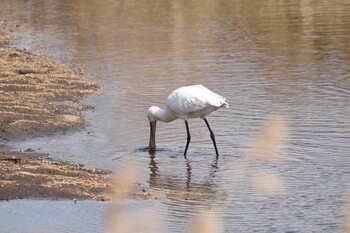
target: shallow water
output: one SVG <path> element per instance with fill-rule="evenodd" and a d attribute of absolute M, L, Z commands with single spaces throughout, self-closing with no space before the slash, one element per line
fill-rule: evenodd
<path fill-rule="evenodd" d="M 108 204 L 103 202 L 81 201 L 75 202 L 71 200 L 67 201 L 26 200 L 14 200 L 16 201 L 4 202 L 0 202 L 0 215 L 1 231 L 4 232 L 106 232 L 105 224 L 101 224 L 101 222 L 107 222 Z M 96 221 L 91 221 L 91 219 L 96 219 Z"/>
<path fill-rule="evenodd" d="M 343 220 L 343 210 L 348 200 L 350 171 L 349 154 L 350 76 L 350 56 L 350 5 L 345 1 L 238 1 L 162 1 L 150 3 L 146 1 L 29 1 L 4 1 L 0 2 L 1 16 L 21 26 L 13 33 L 20 38 L 15 45 L 75 66 L 83 67 L 90 79 L 104 84 L 101 93 L 85 101 L 96 108 L 86 113 L 91 125 L 82 131 L 12 143 L 13 148 L 19 150 L 31 148 L 63 160 L 111 169 L 120 168 L 131 161 L 139 173 L 140 179 L 148 183 L 151 189 L 164 195 L 157 203 L 159 213 L 166 232 L 181 232 L 188 227 L 193 216 L 202 211 L 213 211 L 226 232 L 336 232 Z M 192 138 L 186 161 L 182 155 L 186 140 L 185 124 L 180 120 L 168 124 L 159 123 L 157 129 L 157 142 L 159 149 L 153 158 L 143 148 L 148 145 L 149 127 L 146 112 L 150 105 L 163 106 L 167 95 L 176 87 L 200 83 L 229 100 L 230 108 L 216 111 L 208 119 L 216 136 L 220 157 L 217 162 L 207 128 L 202 120 L 196 119 L 189 122 Z M 247 146 L 265 120 L 277 114 L 282 114 L 288 119 L 289 131 L 282 160 L 274 160 L 267 165 L 251 159 L 247 154 Z M 265 170 L 280 177 L 284 184 L 284 190 L 270 195 L 260 190 L 250 181 L 251 177 Z M 101 227 L 104 223 L 100 218 L 90 220 Z M 101 232 L 103 227 L 90 232 Z"/>

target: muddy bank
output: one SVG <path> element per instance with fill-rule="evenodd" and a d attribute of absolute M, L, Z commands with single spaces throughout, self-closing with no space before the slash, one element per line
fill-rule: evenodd
<path fill-rule="evenodd" d="M 114 187 L 120 187 L 121 180 L 117 177 L 113 177 L 111 170 L 88 168 L 81 164 L 71 164 L 55 160 L 32 153 L 23 153 L 11 152 L 0 146 L 0 201 L 5 200 L 29 198 L 69 199 L 74 200 L 88 199 L 92 200 L 105 201 L 111 200 L 115 191 L 121 192 Z M 136 200 L 155 199 L 158 197 L 155 193 L 148 191 L 148 188 L 139 182 L 133 181 L 129 190 L 124 194 L 128 198 Z"/>
<path fill-rule="evenodd" d="M 81 112 L 89 107 L 79 102 L 80 99 L 99 90 L 99 84 L 88 81 L 80 70 L 69 69 L 49 59 L 37 56 L 27 51 L 9 47 L 12 38 L 0 28 L 0 137 L 4 140 L 16 140 L 27 137 L 48 135 L 58 131 L 70 130 L 84 126 L 86 122 Z M 6 200 L 26 198 L 75 199 L 110 200 L 113 180 L 108 170 L 87 168 L 83 165 L 73 165 L 60 161 L 56 161 L 41 155 L 32 153 L 22 153 L 12 152 L 0 145 L 0 200 Z M 135 182 L 132 198 L 143 199 L 152 196 L 139 183 Z"/>
<path fill-rule="evenodd" d="M 33 154 L 33 155 L 10 152 L 0 148 L 0 200 L 6 200 L 27 198 L 74 199 L 109 200 L 111 191 L 112 184 L 111 179 L 103 176 L 110 174 L 108 170 L 86 168 L 81 165 L 72 165 L 60 161 L 56 161 Z"/>
<path fill-rule="evenodd" d="M 12 38 L 6 34 L 0 28 L 0 137 L 4 140 L 12 140 L 30 136 L 39 136 L 51 134 L 55 132 L 80 127 L 86 123 L 80 112 L 89 108 L 78 101 L 82 98 L 98 91 L 100 85 L 86 80 L 81 71 L 69 69 L 49 59 L 37 56 L 29 52 L 8 47 Z M 14 153 L 1 146 L 0 151 L 0 200 L 7 200 L 21 198 L 50 198 L 55 199 L 59 198 L 105 200 L 109 200 L 112 183 L 111 179 L 104 176 L 111 173 L 105 170 L 88 168 L 49 159 L 36 154 Z"/>
<path fill-rule="evenodd" d="M 36 56 L 26 51 L 22 51 L 12 48 L 0 47 L 0 137 L 5 138 L 16 138 L 30 136 L 37 136 L 51 134 L 55 132 L 83 126 L 86 122 L 80 112 L 89 107 L 78 102 L 81 98 L 89 94 L 96 93 L 100 87 L 97 84 L 87 81 L 79 70 L 73 70 L 65 68 L 64 66 L 46 58 Z M 9 44 L 9 38 L 3 32 L 0 41 L 0 45 Z"/>

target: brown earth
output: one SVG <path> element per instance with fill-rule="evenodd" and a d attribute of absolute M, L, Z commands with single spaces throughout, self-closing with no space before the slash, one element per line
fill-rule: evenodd
<path fill-rule="evenodd" d="M 15 138 L 29 136 L 37 136 L 56 132 L 82 126 L 85 124 L 85 119 L 78 113 L 88 107 L 77 101 L 88 94 L 96 93 L 99 88 L 97 84 L 87 81 L 80 72 L 69 69 L 46 58 L 38 57 L 28 52 L 10 48 L 0 48 L 0 137 L 5 138 Z"/>
<path fill-rule="evenodd" d="M 80 165 L 73 165 L 58 161 L 52 160 L 35 155 L 26 155 L 19 153 L 10 152 L 5 150 L 0 150 L 0 200 L 4 200 L 28 198 L 49 198 L 58 199 L 62 198 L 77 199 L 106 200 L 110 199 L 110 193 L 112 185 L 111 179 L 103 176 L 111 173 L 107 170 L 86 168 Z"/>
<path fill-rule="evenodd" d="M 79 102 L 80 99 L 99 90 L 99 85 L 85 79 L 81 71 L 67 68 L 49 59 L 37 56 L 27 51 L 10 48 L 11 38 L 0 27 L 0 139 L 5 140 L 16 140 L 27 137 L 48 135 L 58 131 L 70 130 L 84 126 L 86 122 L 80 112 L 90 107 Z M 0 200 L 6 200 L 22 198 L 42 198 L 59 199 L 63 198 L 76 199 L 111 200 L 112 178 L 106 176 L 112 172 L 100 169 L 87 168 L 82 165 L 74 165 L 54 160 L 32 153 L 22 153 L 12 152 L 0 145 Z M 144 199 L 153 196 L 135 182 L 133 197 Z"/>

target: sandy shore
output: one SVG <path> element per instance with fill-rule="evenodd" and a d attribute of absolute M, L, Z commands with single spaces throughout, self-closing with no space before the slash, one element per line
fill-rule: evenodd
<path fill-rule="evenodd" d="M 103 176 L 111 173 L 106 170 L 86 168 L 82 166 L 69 164 L 44 158 L 34 154 L 32 155 L 11 152 L 4 150 L 0 150 L 0 200 L 4 200 L 28 198 L 73 199 L 110 200 L 110 192 L 112 185 L 111 179 Z"/>
<path fill-rule="evenodd" d="M 96 93 L 100 87 L 97 84 L 87 81 L 80 71 L 68 69 L 61 65 L 49 59 L 36 56 L 26 51 L 22 51 L 12 48 L 0 47 L 0 137 L 8 139 L 31 136 L 37 136 L 49 134 L 60 131 L 82 126 L 85 124 L 85 120 L 79 113 L 88 107 L 78 102 L 81 98 L 89 94 Z M 0 46 L 9 43 L 9 37 L 3 33 L 0 33 Z"/>
<path fill-rule="evenodd" d="M 69 69 L 49 59 L 37 56 L 29 52 L 8 47 L 12 39 L 0 29 L 0 137 L 4 140 L 17 140 L 24 137 L 43 136 L 59 131 L 70 130 L 81 127 L 86 123 L 81 112 L 89 107 L 79 102 L 80 99 L 99 90 L 99 85 L 85 79 L 81 71 Z M 87 168 L 82 165 L 74 165 L 59 161 L 52 160 L 33 153 L 17 153 L 7 150 L 4 146 L 0 146 L 0 200 L 6 200 L 22 198 L 40 198 L 59 199 L 63 198 L 76 199 L 111 200 L 112 179 L 105 176 L 112 173 L 107 170 Z M 136 184 L 140 191 L 140 195 L 134 193 L 134 197 L 148 198 L 150 195 L 140 185 Z"/>

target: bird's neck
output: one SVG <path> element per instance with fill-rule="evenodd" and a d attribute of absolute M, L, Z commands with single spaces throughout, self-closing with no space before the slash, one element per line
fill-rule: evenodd
<path fill-rule="evenodd" d="M 158 120 L 165 122 L 170 122 L 176 120 L 178 117 L 172 113 L 172 112 L 167 109 L 157 108 L 156 111 L 153 112 L 154 117 Z"/>

